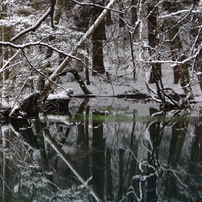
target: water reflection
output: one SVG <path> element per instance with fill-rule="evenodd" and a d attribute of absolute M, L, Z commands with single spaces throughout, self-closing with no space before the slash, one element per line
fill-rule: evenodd
<path fill-rule="evenodd" d="M 122 110 L 119 105 L 118 111 L 110 108 L 106 114 L 106 107 L 96 109 L 90 104 L 91 100 L 84 100 L 81 105 L 72 110 L 72 116 L 44 115 L 34 119 L 24 120 L 13 120 L 1 124 L 1 134 L 0 155 L 1 160 L 0 169 L 1 173 L 0 182 L 0 200 L 4 202 L 11 201 L 113 201 L 202 201 L 202 153 L 201 149 L 202 137 L 202 111 L 199 111 L 199 115 L 190 119 L 188 112 L 176 112 L 169 120 L 159 112 L 158 108 L 145 106 L 144 110 L 148 110 L 149 120 L 141 117 L 139 109 L 134 107 L 130 112 L 130 119 L 116 119 L 116 115 Z"/>

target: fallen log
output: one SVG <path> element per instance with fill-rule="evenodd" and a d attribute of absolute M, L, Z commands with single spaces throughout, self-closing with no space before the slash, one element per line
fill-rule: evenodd
<path fill-rule="evenodd" d="M 68 113 L 69 111 L 68 105 L 72 95 L 73 95 L 73 89 L 68 89 L 67 91 L 63 91 L 57 94 L 49 94 L 49 95 L 42 108 L 44 113 L 50 112 L 54 114 L 55 113 Z"/>

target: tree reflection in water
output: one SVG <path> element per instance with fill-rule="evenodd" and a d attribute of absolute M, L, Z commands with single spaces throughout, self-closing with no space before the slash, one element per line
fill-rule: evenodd
<path fill-rule="evenodd" d="M 202 128 L 201 111 L 198 117 L 187 120 L 187 112 L 179 112 L 174 115 L 171 120 L 167 120 L 165 114 L 162 116 L 156 108 L 148 108 L 148 115 L 154 118 L 142 119 L 138 116 L 138 109 L 134 110 L 132 119 L 122 120 L 116 121 L 113 110 L 109 111 L 110 120 L 102 110 L 93 110 L 88 104 L 89 99 L 84 101 L 72 117 L 56 115 L 49 115 L 38 118 L 26 120 L 12 120 L 8 123 L 1 123 L 1 184 L 0 188 L 1 194 L 1 201 L 75 201 L 196 201 L 202 201 L 202 158 L 201 145 L 202 139 L 201 132 Z"/>

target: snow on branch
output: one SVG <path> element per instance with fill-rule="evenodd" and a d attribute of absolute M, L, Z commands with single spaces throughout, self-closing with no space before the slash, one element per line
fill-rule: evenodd
<path fill-rule="evenodd" d="M 179 15 L 184 13 L 188 13 L 191 11 L 189 10 L 178 10 L 180 11 L 170 13 L 165 15 L 162 15 L 158 17 L 160 19 L 167 18 Z"/>
<path fill-rule="evenodd" d="M 4 46 L 8 46 L 13 48 L 22 50 L 26 48 L 28 48 L 32 46 L 43 46 L 49 48 L 54 51 L 56 52 L 72 58 L 73 59 L 75 59 L 82 63 L 82 64 L 86 66 L 86 64 L 79 58 L 70 54 L 67 54 L 67 53 L 56 48 L 46 43 L 42 42 L 39 41 L 39 42 L 28 43 L 20 45 L 19 44 L 15 44 L 10 42 L 6 42 L 0 41 L 0 45 Z"/>
<path fill-rule="evenodd" d="M 11 39 L 11 42 L 14 42 L 15 41 L 22 36 L 32 31 L 35 32 L 36 30 L 49 15 L 52 15 L 52 11 L 53 12 L 51 8 L 49 8 L 43 16 L 38 20 L 36 24 L 31 27 L 28 28 L 19 33 Z"/>
<path fill-rule="evenodd" d="M 125 11 L 121 11 L 116 9 L 106 7 L 96 3 L 85 3 L 74 0 L 70 0 L 76 4 L 83 6 L 94 6 L 99 7 L 105 9 L 111 10 L 115 12 L 122 13 L 123 13 L 124 15 Z"/>
<path fill-rule="evenodd" d="M 109 9 L 113 7 L 113 6 L 116 1 L 117 0 L 111 0 L 107 6 L 96 20 L 92 26 L 89 29 L 83 36 L 73 49 L 70 54 L 70 55 L 75 56 L 77 54 L 77 50 L 84 44 L 86 40 L 96 29 L 104 19 L 105 18 L 107 14 Z M 69 57 L 66 57 L 56 70 L 52 73 L 49 79 L 45 83 L 45 91 L 47 94 L 52 84 L 52 82 L 49 82 L 53 80 L 53 81 L 57 79 L 60 74 L 66 67 L 70 62 L 73 59 Z"/>
<path fill-rule="evenodd" d="M 51 0 L 51 6 L 50 11 L 51 23 L 51 27 L 54 27 L 54 13 L 56 2 L 56 0 Z"/>
<path fill-rule="evenodd" d="M 60 88 L 64 90 L 64 93 L 65 91 L 68 95 L 69 91 L 59 84 L 54 81 L 50 80 L 48 76 L 47 76 L 42 72 L 40 71 L 34 66 L 26 55 L 24 51 L 23 50 L 23 54 L 26 60 L 31 67 L 44 78 L 48 79 L 48 80 Z"/>

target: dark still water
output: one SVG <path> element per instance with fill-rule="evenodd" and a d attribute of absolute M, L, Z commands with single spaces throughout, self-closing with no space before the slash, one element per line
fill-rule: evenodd
<path fill-rule="evenodd" d="M 0 169 L 0 201 L 5 202 L 19 201 L 24 202 L 65 202 L 72 201 L 76 202 L 101 201 L 140 201 L 144 202 L 171 201 L 202 202 L 202 113 L 200 107 L 196 107 L 193 112 L 188 109 L 184 111 L 173 111 L 165 114 L 158 111 L 157 104 L 104 98 L 86 100 L 73 100 L 70 104 L 70 114 L 59 114 L 55 113 L 42 115 L 38 118 L 26 120 L 12 120 L 8 123 L 2 122 L 1 129 L 0 156 L 1 160 Z"/>

